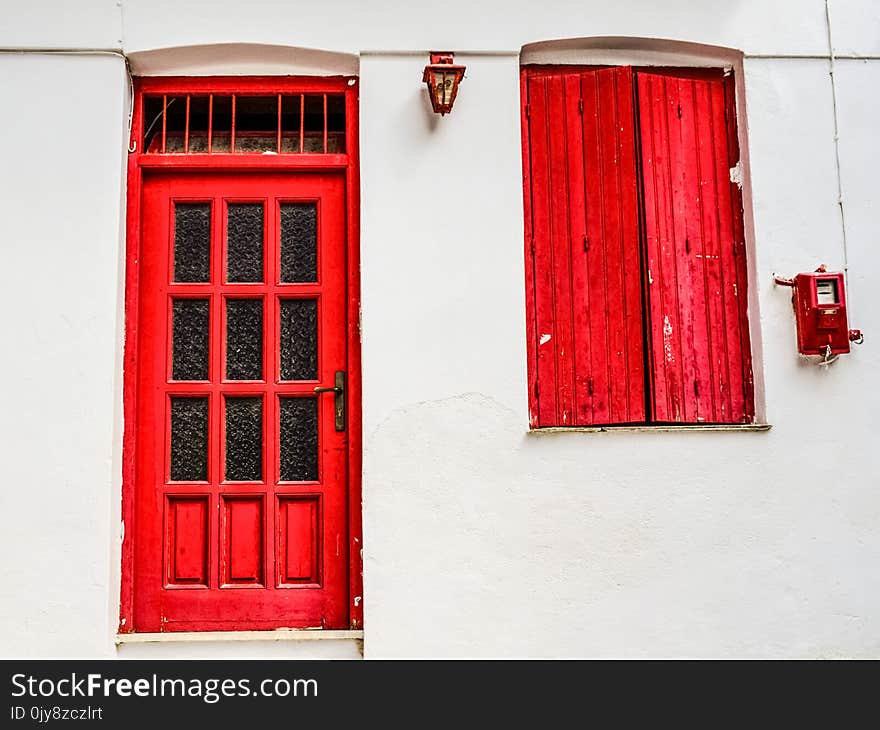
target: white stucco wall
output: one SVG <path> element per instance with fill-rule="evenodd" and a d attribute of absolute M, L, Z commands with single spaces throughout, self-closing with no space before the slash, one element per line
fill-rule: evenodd
<path fill-rule="evenodd" d="M 0 55 L 0 94 L 5 99 L 0 140 L 0 278 L 0 328 L 3 353 L 0 375 L 5 382 L 0 409 L 3 479 L 0 498 L 3 599 L 0 603 L 0 654 L 7 656 L 59 656 L 107 654 L 112 647 L 111 593 L 114 585 L 111 556 L 120 521 L 118 500 L 121 438 L 121 296 L 122 174 L 127 84 L 123 62 L 110 56 L 69 57 Z"/>
<path fill-rule="evenodd" d="M 877 528 L 876 392 L 867 382 L 878 361 L 869 343 L 826 371 L 798 359 L 789 291 L 773 287 L 771 274 L 843 265 L 827 61 L 815 60 L 746 60 L 746 81 L 756 236 L 760 337 L 763 343 L 769 433 L 587 433 L 527 435 L 520 199 L 516 81 L 517 58 L 463 58 L 469 69 L 453 116 L 431 128 L 416 89 L 404 88 L 423 59 L 392 59 L 362 58 L 363 187 L 365 439 L 366 653 L 398 656 L 875 655 L 880 649 L 876 612 L 880 587 L 870 567 L 880 552 Z M 858 291 L 880 267 L 866 226 L 850 236 L 850 263 L 860 271 L 850 282 L 852 323 L 870 333 L 878 319 L 876 299 Z M 438 174 L 455 174 L 456 215 L 434 231 L 422 225 L 435 207 L 427 194 Z M 843 108 L 841 138 L 867 147 L 870 112 L 857 104 Z M 858 94 L 871 77 L 864 62 L 846 61 L 840 84 Z M 846 179 L 868 185 L 868 167 Z M 846 69 L 857 64 L 863 73 L 857 82 Z M 398 121 L 389 127 L 377 105 Z M 853 165 L 871 165 L 856 155 Z"/>
<path fill-rule="evenodd" d="M 360 56 L 364 426 L 365 656 L 876 656 L 880 651 L 880 533 L 879 390 L 871 379 L 879 371 L 875 179 L 880 160 L 875 134 L 880 78 L 880 17 L 870 1 L 831 2 L 834 49 L 845 56 L 836 63 L 842 181 L 845 199 L 851 325 L 866 332 L 866 343 L 825 371 L 798 359 L 789 291 L 773 287 L 771 274 L 844 266 L 823 1 L 669 3 L 548 1 L 538 15 L 532 2 L 461 3 L 448 22 L 415 3 L 319 3 L 306 8 L 269 0 L 250 3 L 251 20 L 241 23 L 239 2 L 89 2 L 71 15 L 58 0 L 22 4 L 0 29 L 0 48 L 119 48 L 161 66 L 160 48 L 182 45 L 261 43 L 331 52 L 328 65 Z M 754 224 L 753 338 L 761 345 L 768 433 L 527 433 L 518 50 L 535 41 L 605 35 L 671 38 L 743 49 Z M 128 89 L 121 58 L 1 54 L 0 93 L 9 112 L 0 119 L 0 290 L 3 394 L 0 433 L 7 484 L 0 492 L 2 575 L 10 597 L 0 603 L 0 656 L 360 656 L 354 642 L 258 642 L 114 646 L 119 572 L 124 144 Z M 420 79 L 426 56 L 399 51 L 452 48 L 469 69 L 451 116 L 431 115 Z M 322 56 L 274 53 L 272 63 L 320 69 Z M 448 216 L 440 216 L 432 193 L 455 196 Z M 259 49 L 244 47 L 240 58 L 259 63 Z"/>

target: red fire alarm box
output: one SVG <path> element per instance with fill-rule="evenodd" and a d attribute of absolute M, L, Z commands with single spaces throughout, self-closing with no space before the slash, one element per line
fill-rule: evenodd
<path fill-rule="evenodd" d="M 844 274 L 840 272 L 827 272 L 823 265 L 814 272 L 799 274 L 792 279 L 775 278 L 777 283 L 793 287 L 792 299 L 796 317 L 798 348 L 801 354 L 826 356 L 850 353 L 850 341 L 860 343 L 863 338 L 860 330 L 848 330 Z"/>

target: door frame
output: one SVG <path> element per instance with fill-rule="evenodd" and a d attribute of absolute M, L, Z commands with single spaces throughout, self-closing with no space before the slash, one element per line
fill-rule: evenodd
<path fill-rule="evenodd" d="M 135 519 L 137 446 L 138 333 L 141 244 L 141 206 L 144 176 L 151 170 L 163 170 L 231 172 L 238 170 L 275 172 L 294 171 L 302 173 L 336 171 L 344 172 L 346 229 L 346 317 L 348 452 L 348 515 L 349 545 L 348 608 L 350 629 L 363 629 L 362 548 L 362 447 L 360 297 L 358 78 L 349 76 L 319 77 L 135 77 L 127 171 L 125 283 L 125 338 L 123 368 L 122 533 L 120 599 L 118 634 L 135 633 L 134 616 Z M 267 155 L 256 153 L 167 154 L 145 153 L 141 150 L 144 127 L 144 94 L 181 95 L 227 94 L 345 94 L 345 154 L 294 153 Z"/>

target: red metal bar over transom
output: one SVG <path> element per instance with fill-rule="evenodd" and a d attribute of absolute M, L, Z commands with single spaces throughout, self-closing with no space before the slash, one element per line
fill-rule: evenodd
<path fill-rule="evenodd" d="M 346 150 L 346 106 L 344 93 L 262 93 L 258 91 L 243 93 L 195 93 L 191 92 L 177 94 L 145 92 L 143 98 L 143 131 L 139 144 L 140 151 L 151 154 L 344 154 Z"/>

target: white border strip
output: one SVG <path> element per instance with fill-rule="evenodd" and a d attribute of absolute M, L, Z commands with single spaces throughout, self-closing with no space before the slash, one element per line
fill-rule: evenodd
<path fill-rule="evenodd" d="M 693 431 L 712 432 L 716 431 L 731 432 L 767 432 L 773 427 L 769 424 L 696 424 L 678 425 L 670 424 L 668 425 L 619 426 L 547 427 L 529 430 L 526 434 L 536 436 L 564 433 L 602 433 L 625 432 L 672 432 Z"/>
<path fill-rule="evenodd" d="M 188 642 L 193 643 L 219 641 L 298 641 L 321 640 L 363 640 L 365 633 L 361 630 L 280 629 L 264 631 L 234 631 L 145 633 L 116 634 L 115 645 L 128 644 L 178 642 Z"/>

